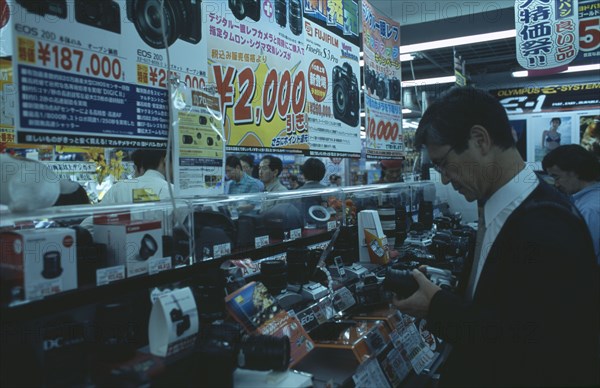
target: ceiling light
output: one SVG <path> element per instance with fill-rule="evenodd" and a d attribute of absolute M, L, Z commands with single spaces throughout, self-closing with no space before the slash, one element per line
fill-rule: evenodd
<path fill-rule="evenodd" d="M 432 78 L 416 80 L 402 81 L 401 84 L 402 88 L 407 87 L 421 86 L 437 84 L 451 83 L 456 82 L 456 78 L 453 74 L 452 76 L 448 76 Z"/>
<path fill-rule="evenodd" d="M 411 109 L 403 108 L 402 111 L 403 114 L 408 114 L 412 112 L 412 110 Z"/>
<path fill-rule="evenodd" d="M 429 42 L 420 43 L 403 46 L 400 46 L 400 53 L 402 54 L 428 50 L 477 43 L 516 37 L 516 30 L 514 29 L 509 30 L 480 34 L 472 35 Z"/>
<path fill-rule="evenodd" d="M 585 71 L 600 70 L 600 64 L 592 64 L 588 65 L 570 66 L 565 70 L 557 73 L 555 74 L 565 73 L 580 72 Z M 524 71 L 518 71 L 512 72 L 512 76 L 516 78 L 523 77 L 528 77 L 530 73 L 526 70 L 522 70 Z"/>
<path fill-rule="evenodd" d="M 360 112 L 360 117 L 365 117 L 366 115 L 367 114 L 363 111 Z"/>

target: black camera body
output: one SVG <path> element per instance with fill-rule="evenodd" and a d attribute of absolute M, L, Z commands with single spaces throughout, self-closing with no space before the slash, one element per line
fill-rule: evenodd
<path fill-rule="evenodd" d="M 351 65 L 347 62 L 343 62 L 342 66 L 335 66 L 333 69 L 333 105 L 334 117 L 339 120 L 352 126 L 358 125 L 359 119 L 359 90 L 356 75 L 353 73 Z"/>
<path fill-rule="evenodd" d="M 290 29 L 293 34 L 298 35 L 302 34 L 302 27 L 303 21 L 301 0 L 289 0 L 289 17 Z"/>
<path fill-rule="evenodd" d="M 67 15 L 67 7 L 66 0 L 52 0 L 48 1 L 32 0 L 16 0 L 19 4 L 29 12 L 42 16 L 48 15 L 52 15 L 60 18 L 65 19 Z"/>
<path fill-rule="evenodd" d="M 386 99 L 388 96 L 388 84 L 387 80 L 383 74 L 380 74 L 376 80 L 375 91 L 376 95 L 378 96 L 380 100 Z"/>
<path fill-rule="evenodd" d="M 229 7 L 233 14 L 238 20 L 242 20 L 247 17 L 255 21 L 259 21 L 261 16 L 261 0 L 228 0 Z"/>
<path fill-rule="evenodd" d="M 393 292 L 401 299 L 403 299 L 408 297 L 418 290 L 419 287 L 410 270 L 406 269 L 400 269 L 388 268 L 385 278 L 382 284 L 383 290 Z M 450 271 L 429 266 L 425 266 L 424 271 L 425 276 L 433 283 L 439 286 L 443 289 L 452 290 L 457 286 L 457 279 Z"/>
<path fill-rule="evenodd" d="M 364 69 L 364 79 L 365 85 L 368 90 L 372 95 L 375 91 L 377 86 L 377 75 L 374 69 L 368 68 L 370 67 L 365 66 Z"/>
<path fill-rule="evenodd" d="M 170 46 L 178 39 L 194 44 L 200 43 L 202 26 L 201 21 L 201 0 L 172 0 L 163 2 L 164 26 L 167 47 Z M 161 0 L 127 0 L 126 4 L 127 18 L 134 23 L 135 27 L 143 41 L 151 47 L 157 49 L 165 48 L 165 39 L 163 39 L 163 27 L 161 21 L 160 14 Z"/>
<path fill-rule="evenodd" d="M 111 0 L 75 0 L 75 17 L 77 22 L 116 33 L 121 34 L 121 25 L 120 8 L 118 4 Z"/>
<path fill-rule="evenodd" d="M 446 256 L 457 257 L 464 257 L 468 254 L 470 246 L 470 237 L 459 232 L 449 231 L 439 231 L 432 240 L 432 244 L 429 248 L 432 253 L 440 260 L 444 260 Z"/>
<path fill-rule="evenodd" d="M 400 81 L 398 78 L 394 77 L 393 78 L 389 80 L 389 98 L 390 100 L 399 101 L 401 100 L 401 86 Z"/>
<path fill-rule="evenodd" d="M 275 0 L 275 20 L 278 25 L 285 28 L 287 23 L 287 11 L 286 0 Z"/>

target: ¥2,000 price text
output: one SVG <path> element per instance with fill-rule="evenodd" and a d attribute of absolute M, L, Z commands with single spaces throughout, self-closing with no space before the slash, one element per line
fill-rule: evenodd
<path fill-rule="evenodd" d="M 69 72 L 74 72 L 118 80 L 123 78 L 122 66 L 119 58 L 107 56 L 95 53 L 89 53 L 83 50 L 41 42 L 37 42 L 37 60 L 45 67 L 52 67 L 58 70 L 63 70 Z"/>
<path fill-rule="evenodd" d="M 304 112 L 306 96 L 305 72 L 299 71 L 293 76 L 287 69 L 279 73 L 273 68 L 268 71 L 266 75 L 260 98 L 261 104 L 253 108 L 252 104 L 257 92 L 261 92 L 254 72 L 251 68 L 247 67 L 238 72 L 235 68 L 216 65 L 212 68 L 215 76 L 217 90 L 221 98 L 221 108 L 223 112 L 229 106 L 233 106 L 233 120 L 235 124 L 260 123 L 262 117 L 269 122 L 274 118 L 276 111 L 282 120 L 286 118 L 290 112 L 290 107 L 294 115 Z M 234 84 L 236 75 L 239 93 L 236 101 Z"/>
<path fill-rule="evenodd" d="M 399 127 L 398 123 L 393 123 L 386 121 L 381 120 L 376 123 L 375 119 L 371 118 L 368 123 L 367 132 L 370 139 L 376 140 L 397 141 L 399 136 Z"/>

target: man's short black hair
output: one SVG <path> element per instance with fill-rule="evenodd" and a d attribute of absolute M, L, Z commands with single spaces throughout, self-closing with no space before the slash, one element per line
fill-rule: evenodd
<path fill-rule="evenodd" d="M 459 153 L 467 149 L 470 136 L 470 131 L 473 126 L 480 125 L 487 130 L 494 144 L 504 150 L 515 146 L 510 124 L 506 111 L 497 99 L 482 89 L 468 86 L 464 87 L 453 87 L 443 94 L 429 106 L 421 119 L 415 135 L 415 144 L 419 149 L 424 145 L 451 145 Z"/>
<path fill-rule="evenodd" d="M 600 162 L 596 156 L 581 146 L 576 144 L 569 144 L 560 146 L 549 152 L 542 160 L 542 166 L 545 173 L 550 168 L 555 166 L 566 172 L 574 172 L 581 180 L 589 182 L 600 180 Z"/>
<path fill-rule="evenodd" d="M 325 174 L 325 166 L 323 162 L 319 159 L 313 157 L 306 160 L 301 167 L 301 171 L 307 181 L 321 181 Z"/>
<path fill-rule="evenodd" d="M 155 149 L 137 149 L 132 153 L 131 158 L 134 164 L 138 170 L 143 168 L 145 170 L 151 169 L 153 170 L 157 170 L 161 162 L 166 156 L 166 150 L 162 149 L 159 150 Z"/>
<path fill-rule="evenodd" d="M 254 167 L 254 156 L 252 155 L 246 154 L 239 156 L 240 161 L 243 161 L 247 163 L 250 167 Z"/>
<path fill-rule="evenodd" d="M 269 162 L 269 167 L 271 171 L 279 170 L 277 171 L 279 172 L 275 175 L 278 176 L 281 174 L 283 168 L 283 164 L 281 159 L 277 157 L 270 155 L 266 155 L 260 160 L 268 160 Z"/>
<path fill-rule="evenodd" d="M 241 165 L 240 160 L 237 156 L 233 155 L 231 155 L 226 158 L 226 166 L 233 168 L 240 167 L 240 169 L 242 168 Z"/>

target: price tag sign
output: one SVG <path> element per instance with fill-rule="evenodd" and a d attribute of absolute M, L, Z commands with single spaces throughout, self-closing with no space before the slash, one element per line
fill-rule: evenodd
<path fill-rule="evenodd" d="M 351 291 L 345 287 L 343 287 L 334 293 L 333 303 L 334 306 L 337 311 L 343 311 L 357 303 Z"/>
<path fill-rule="evenodd" d="M 122 265 L 117 266 L 99 269 L 96 272 L 97 285 L 99 286 L 108 284 L 117 281 L 125 279 L 125 267 L 126 266 Z"/>
<path fill-rule="evenodd" d="M 333 220 L 335 221 L 328 221 L 327 224 L 327 231 L 331 231 L 336 229 L 337 227 L 337 221 Z"/>
<path fill-rule="evenodd" d="M 150 259 L 148 264 L 149 272 L 150 275 L 156 274 L 163 271 L 168 270 L 172 268 L 172 261 L 170 257 L 166 257 L 162 258 L 158 258 Z"/>
<path fill-rule="evenodd" d="M 302 236 L 302 229 L 300 228 L 296 228 L 298 229 L 292 229 L 290 232 L 290 238 L 291 240 L 295 240 L 301 238 Z"/>
<path fill-rule="evenodd" d="M 226 244 L 221 244 L 213 246 L 213 254 L 215 259 L 227 255 L 231 253 L 231 244 L 229 243 L 224 243 Z"/>
<path fill-rule="evenodd" d="M 267 235 L 263 236 L 260 236 L 255 238 L 255 248 L 261 248 L 261 247 L 269 245 L 269 236 Z"/>

